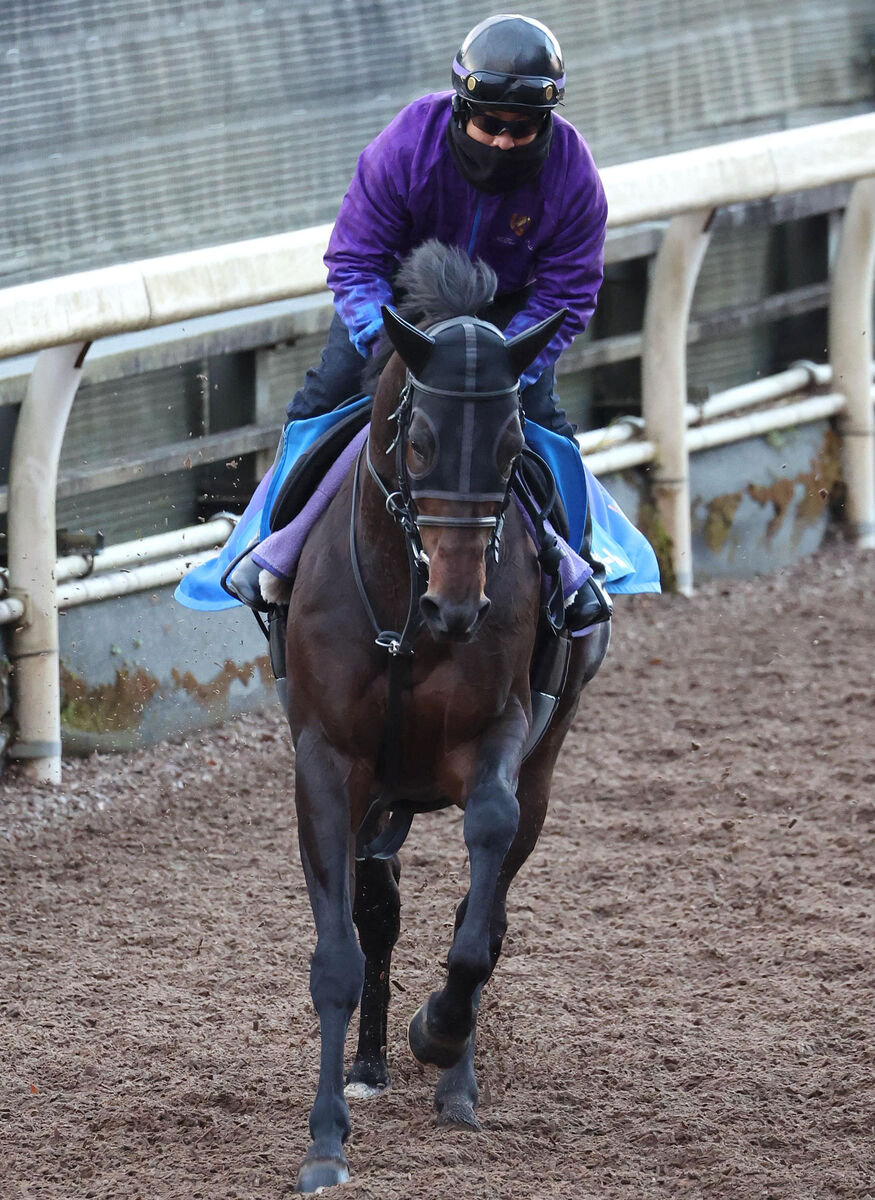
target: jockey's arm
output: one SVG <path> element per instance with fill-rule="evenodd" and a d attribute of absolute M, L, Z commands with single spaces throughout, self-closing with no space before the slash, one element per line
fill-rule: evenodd
<path fill-rule="evenodd" d="M 529 367 L 522 378 L 523 386 L 536 381 L 547 367 L 551 366 L 577 335 L 585 329 L 595 309 L 597 295 L 603 279 L 607 204 L 600 179 L 594 174 L 591 188 L 569 196 L 566 220 L 551 241 L 539 248 L 532 291 L 525 305 L 509 322 L 504 334 L 510 337 L 539 322 L 564 306 L 569 310 L 565 321 L 548 345 Z"/>
<path fill-rule="evenodd" d="M 325 257 L 328 273 L 328 285 L 334 294 L 335 308 L 349 331 L 352 344 L 365 358 L 382 329 L 381 306 L 393 302 L 392 277 L 398 263 L 400 249 L 409 230 L 410 220 L 405 193 L 406 173 L 402 156 L 392 152 L 394 120 L 360 155 L 353 178 L 341 204 Z"/>

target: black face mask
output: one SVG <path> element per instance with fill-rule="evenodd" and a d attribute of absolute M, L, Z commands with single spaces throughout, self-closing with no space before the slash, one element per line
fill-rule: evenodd
<path fill-rule="evenodd" d="M 553 132 L 552 114 L 548 114 L 544 129 L 529 143 L 505 150 L 478 142 L 465 131 L 466 119 L 464 115 L 453 113 L 447 128 L 448 141 L 456 165 L 463 177 L 477 189 L 489 194 L 495 194 L 512 191 L 535 178 L 542 168 L 549 154 Z"/>

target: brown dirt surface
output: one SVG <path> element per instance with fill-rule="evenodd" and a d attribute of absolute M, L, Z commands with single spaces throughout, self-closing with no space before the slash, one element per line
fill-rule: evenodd
<path fill-rule="evenodd" d="M 545 833 L 512 892 L 506 951 L 484 999 L 478 1053 L 482 1133 L 436 1128 L 432 1111 L 433 1073 L 414 1064 L 405 1045 L 405 1021 L 440 979 L 456 903 L 465 887 L 466 856 L 456 813 L 420 817 L 403 852 L 403 932 L 396 951 L 390 1043 L 393 1089 L 379 1100 L 352 1103 L 351 1183 L 333 1193 L 356 1200 L 447 1197 L 606 1200 L 677 1196 L 788 1200 L 875 1196 L 875 1039 L 873 929 L 875 555 L 838 546 L 774 578 L 702 587 L 695 597 L 620 599 L 610 657 L 587 693 L 559 764 Z M 67 762 L 61 792 L 28 784 L 12 770 L 0 787 L 0 1197 L 35 1200 L 259 1200 L 287 1195 L 304 1151 L 317 1065 L 317 1026 L 306 987 L 313 932 L 297 851 L 288 735 L 276 712 L 138 754 Z"/>

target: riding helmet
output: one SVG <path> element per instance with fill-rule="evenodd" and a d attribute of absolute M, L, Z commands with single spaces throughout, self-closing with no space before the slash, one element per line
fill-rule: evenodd
<path fill-rule="evenodd" d="M 466 37 L 452 65 L 452 83 L 458 97 L 472 107 L 487 107 L 508 110 L 552 110 L 564 97 L 565 71 L 561 50 L 556 39 L 549 29 L 537 20 L 518 15 L 501 14 L 483 20 Z"/>

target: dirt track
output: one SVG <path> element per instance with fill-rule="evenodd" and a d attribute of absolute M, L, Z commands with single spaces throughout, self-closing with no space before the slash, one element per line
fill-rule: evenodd
<path fill-rule="evenodd" d="M 670 1195 L 787 1200 L 875 1196 L 875 1037 L 872 892 L 875 821 L 875 557 L 839 548 L 774 579 L 704 589 L 694 598 L 620 600 L 610 659 L 588 692 L 559 768 L 544 836 L 511 896 L 507 949 L 484 1002 L 478 1056 L 483 1132 L 469 1135 L 435 1127 L 431 1110 L 433 1075 L 412 1062 L 403 1039 L 406 1019 L 438 981 L 466 871 L 458 817 L 444 814 L 419 819 L 403 854 L 403 934 L 397 950 L 390 1050 L 394 1089 L 380 1101 L 354 1103 L 349 1155 L 354 1181 L 334 1194 L 357 1199 L 633 1200 Z M 247 1200 L 281 1196 L 290 1188 L 303 1150 L 317 1062 L 316 1024 L 306 987 L 312 929 L 297 855 L 286 735 L 275 714 L 144 754 L 68 763 L 62 797 L 26 785 L 12 773 L 0 788 L 0 1198 Z"/>

